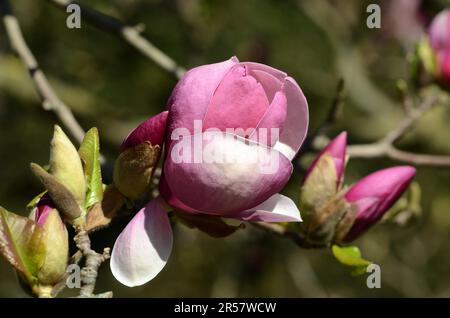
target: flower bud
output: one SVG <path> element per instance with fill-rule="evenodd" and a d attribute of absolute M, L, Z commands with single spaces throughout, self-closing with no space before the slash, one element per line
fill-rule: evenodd
<path fill-rule="evenodd" d="M 343 132 L 330 142 L 319 154 L 313 162 L 307 172 L 301 191 L 301 197 L 300 201 L 303 207 L 303 209 L 307 214 L 313 211 L 318 211 L 337 193 L 342 181 L 345 168 L 346 147 L 347 133 Z"/>
<path fill-rule="evenodd" d="M 52 286 L 59 282 L 65 273 L 68 260 L 68 250 L 69 246 L 67 229 L 63 223 L 49 196 L 46 195 L 38 202 L 35 214 L 35 219 L 36 225 L 29 244 L 29 251 L 32 261 L 35 265 L 36 269 L 38 284 L 42 286 Z"/>
<path fill-rule="evenodd" d="M 69 139 L 59 126 L 55 125 L 53 138 L 51 142 L 50 153 L 50 166 L 49 173 L 52 175 L 71 192 L 80 207 L 84 208 L 86 192 L 86 182 L 81 160 L 77 151 Z"/>
<path fill-rule="evenodd" d="M 345 195 L 345 200 L 354 206 L 356 212 L 354 218 L 353 222 L 348 232 L 344 235 L 340 236 L 345 238 L 341 241 L 348 242 L 352 241 L 358 237 L 377 222 L 391 206 L 395 203 L 408 187 L 416 173 L 415 168 L 408 166 L 398 166 L 377 171 L 363 178 L 352 186 Z"/>
<path fill-rule="evenodd" d="M 159 161 L 162 145 L 164 138 L 168 112 L 165 111 L 149 119 L 141 124 L 129 134 L 122 144 L 121 148 L 122 152 L 116 161 L 113 174 L 114 180 L 114 184 L 120 192 L 128 198 L 135 199 L 139 197 L 148 189 L 154 169 Z"/>
<path fill-rule="evenodd" d="M 316 167 L 321 158 L 326 154 L 330 155 L 333 160 L 335 170 L 335 174 L 337 178 L 336 182 L 337 182 L 336 186 L 338 187 L 342 181 L 345 168 L 346 151 L 347 139 L 347 132 L 342 132 L 329 143 L 319 154 L 315 159 L 311 165 L 306 173 L 304 183 L 306 183 L 309 177 Z"/>
<path fill-rule="evenodd" d="M 319 154 L 313 162 L 307 172 L 301 191 L 301 196 L 300 201 L 303 213 L 305 213 L 305 221 L 307 240 L 314 246 L 324 246 L 333 238 L 336 225 L 348 209 L 348 205 L 343 199 L 343 191 L 340 189 L 345 168 L 346 146 L 347 132 L 342 132 L 325 147 Z"/>

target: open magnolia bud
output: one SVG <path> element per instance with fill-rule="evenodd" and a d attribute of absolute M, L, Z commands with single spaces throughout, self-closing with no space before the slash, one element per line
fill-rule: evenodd
<path fill-rule="evenodd" d="M 347 133 L 343 132 L 328 144 L 319 154 L 315 159 L 308 170 L 304 181 L 301 190 L 300 202 L 302 207 L 302 210 L 305 215 L 305 223 L 310 224 L 314 224 L 325 218 L 320 213 L 325 210 L 330 210 L 330 201 L 336 201 L 335 197 L 337 194 L 341 185 L 345 168 L 346 146 Z"/>
<path fill-rule="evenodd" d="M 164 137 L 168 112 L 165 111 L 145 121 L 129 134 L 121 146 L 122 151 L 116 161 L 113 174 L 114 184 L 120 192 L 128 198 L 135 199 L 141 196 L 149 187 L 154 170 L 159 160 Z"/>
<path fill-rule="evenodd" d="M 84 207 L 87 188 L 82 163 L 77 150 L 66 135 L 59 126 L 55 125 L 53 138 L 51 142 L 50 153 L 50 167 L 49 172 L 72 193 L 79 206 Z"/>

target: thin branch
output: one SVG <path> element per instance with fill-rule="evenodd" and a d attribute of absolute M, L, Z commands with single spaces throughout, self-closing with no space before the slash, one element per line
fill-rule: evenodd
<path fill-rule="evenodd" d="M 107 31 L 119 37 L 131 46 L 165 70 L 173 74 L 178 78 L 180 78 L 185 74 L 185 69 L 177 64 L 175 61 L 145 38 L 141 34 L 143 30 L 143 24 L 140 24 L 136 27 L 129 26 L 123 23 L 119 20 L 113 17 L 109 16 L 83 5 L 76 1 L 66 0 L 46 0 L 65 11 L 69 5 L 74 4 L 80 6 L 82 19 L 87 21 L 102 30 Z"/>
<path fill-rule="evenodd" d="M 427 98 L 416 108 L 409 111 L 404 119 L 394 130 L 389 133 L 382 139 L 376 143 L 359 145 L 352 145 L 347 147 L 347 153 L 354 158 L 372 158 L 387 157 L 391 159 L 416 165 L 440 167 L 450 167 L 450 156 L 421 154 L 405 151 L 396 148 L 394 144 L 406 134 L 422 116 L 438 102 L 440 96 L 434 95 Z"/>
<path fill-rule="evenodd" d="M 354 158 L 376 158 L 387 157 L 391 159 L 420 166 L 449 167 L 450 167 L 450 156 L 421 154 L 400 150 L 391 145 L 382 143 L 373 143 L 375 144 L 359 145 L 352 145 L 347 147 L 347 154 Z"/>
<path fill-rule="evenodd" d="M 42 106 L 45 110 L 54 112 L 55 114 L 74 138 L 75 138 L 80 144 L 84 136 L 84 131 L 75 118 L 71 110 L 57 95 L 52 88 L 45 75 L 39 67 L 38 63 L 25 41 L 17 18 L 13 14 L 12 9 L 8 0 L 0 0 L 0 7 L 2 14 L 3 22 L 10 42 L 13 49 L 21 59 L 27 68 L 41 98 Z"/>
<path fill-rule="evenodd" d="M 103 262 L 110 258 L 110 248 L 105 248 L 102 254 L 100 254 L 91 249 L 91 243 L 87 231 L 82 228 L 77 230 L 77 234 L 75 235 L 74 240 L 79 250 L 83 255 L 85 259 L 85 266 L 81 270 L 81 280 L 82 284 L 79 297 L 84 298 L 112 298 L 112 292 L 109 292 L 97 295 L 94 294 L 95 287 L 98 274 L 98 269 Z"/>
<path fill-rule="evenodd" d="M 439 95 L 432 95 L 421 103 L 417 109 L 413 108 L 410 108 L 406 115 L 404 119 L 394 130 L 387 134 L 383 141 L 388 144 L 393 144 L 405 135 L 424 114 L 433 107 L 437 103 L 439 99 Z"/>

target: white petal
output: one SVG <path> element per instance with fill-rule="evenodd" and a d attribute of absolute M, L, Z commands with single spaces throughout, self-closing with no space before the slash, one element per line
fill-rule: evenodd
<path fill-rule="evenodd" d="M 256 222 L 260 221 L 265 222 L 300 222 L 302 221 L 299 210 L 296 204 L 288 197 L 284 196 L 280 194 L 275 194 L 265 201 L 259 205 L 249 210 L 243 211 L 232 217 L 247 221 L 252 221 Z"/>
<path fill-rule="evenodd" d="M 126 286 L 130 287 L 142 285 L 153 279 L 163 268 L 166 264 L 172 250 L 173 238 L 171 227 L 167 213 L 163 207 L 164 201 L 160 198 L 156 198 L 147 204 L 147 206 L 140 210 L 119 236 L 115 243 L 112 253 L 110 265 L 112 273 L 117 280 Z"/>

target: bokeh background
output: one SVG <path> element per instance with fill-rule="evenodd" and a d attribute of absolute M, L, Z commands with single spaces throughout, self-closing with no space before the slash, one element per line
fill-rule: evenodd
<path fill-rule="evenodd" d="M 346 90 L 344 114 L 329 133 L 330 138 L 343 130 L 349 131 L 349 143 L 363 143 L 375 141 L 395 126 L 403 115 L 396 82 L 409 76 L 407 54 L 421 35 L 430 17 L 450 3 L 442 1 L 391 0 L 387 1 L 329 0 L 177 0 L 93 0 L 84 2 L 105 13 L 117 17 L 131 25 L 146 24 L 145 37 L 186 68 L 224 60 L 234 55 L 241 59 L 265 63 L 286 71 L 299 82 L 309 102 L 312 133 L 324 122 L 333 99 L 339 79 L 344 78 Z M 402 227 L 389 223 L 378 225 L 356 242 L 365 257 L 381 265 L 382 279 L 381 289 L 367 289 L 364 276 L 352 277 L 348 268 L 338 263 L 328 250 L 302 250 L 288 240 L 263 232 L 250 226 L 225 239 L 215 239 L 195 230 L 176 224 L 173 254 L 165 269 L 152 281 L 144 286 L 132 289 L 124 287 L 114 280 L 107 264 L 101 268 L 97 291 L 113 290 L 117 297 L 192 297 L 227 296 L 258 297 L 450 297 L 450 169 L 419 168 L 417 178 L 422 190 L 422 211 L 419 217 Z M 136 124 L 163 110 L 177 79 L 115 37 L 92 27 L 82 19 L 82 28 L 71 30 L 65 27 L 66 14 L 42 0 L 14 0 L 13 4 L 29 45 L 60 96 L 70 106 L 85 129 L 96 126 L 100 129 L 102 152 L 113 162 L 121 141 Z M 48 147 L 56 117 L 51 113 L 43 111 L 32 83 L 20 60 L 12 54 L 2 25 L 0 35 L 0 204 L 11 211 L 26 213 L 25 204 L 43 189 L 29 171 L 29 162 L 48 163 Z M 450 108 L 444 105 L 432 109 L 400 144 L 400 148 L 427 153 L 450 154 Z M 352 159 L 347 167 L 346 182 L 350 183 L 374 170 L 399 163 L 385 159 L 361 160 Z M 27 297 L 26 293 L 18 286 L 14 270 L 0 257 L 0 297 Z M 96 247 L 111 246 L 127 220 L 117 220 L 109 229 L 96 232 L 92 238 Z M 367 29 L 366 24 L 366 6 L 371 3 L 380 3 L 382 14 L 382 29 Z M 284 192 L 296 200 L 302 173 L 297 170 Z M 304 154 L 301 158 L 307 161 L 311 154 Z"/>

